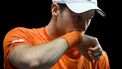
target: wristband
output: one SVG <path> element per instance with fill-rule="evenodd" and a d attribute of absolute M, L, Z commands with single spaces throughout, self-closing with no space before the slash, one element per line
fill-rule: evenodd
<path fill-rule="evenodd" d="M 81 42 L 81 35 L 82 37 L 81 32 L 77 31 L 73 31 L 73 32 L 66 33 L 65 35 L 61 36 L 62 37 L 65 39 L 70 47 L 75 43 L 79 42 L 80 40 Z"/>

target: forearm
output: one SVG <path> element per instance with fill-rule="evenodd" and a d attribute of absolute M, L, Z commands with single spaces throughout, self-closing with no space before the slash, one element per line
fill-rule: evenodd
<path fill-rule="evenodd" d="M 29 69 L 33 68 L 36 69 L 40 68 L 44 69 L 48 69 L 49 68 L 56 63 L 68 48 L 68 45 L 65 39 L 60 38 L 56 39 L 48 43 L 35 46 L 29 47 L 30 46 L 22 47 L 22 45 L 19 46 L 14 49 L 12 54 L 11 55 L 11 59 L 10 59 L 13 65 L 14 65 L 20 68 L 21 69 L 21 68 L 24 69 L 22 68 Z"/>

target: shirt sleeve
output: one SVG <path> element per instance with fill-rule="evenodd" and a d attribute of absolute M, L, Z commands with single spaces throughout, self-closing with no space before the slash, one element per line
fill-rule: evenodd
<path fill-rule="evenodd" d="M 100 60 L 96 61 L 95 65 L 95 69 L 110 69 L 110 66 L 108 57 L 106 52 L 104 50 L 102 57 L 101 56 Z"/>
<path fill-rule="evenodd" d="M 13 29 L 6 34 L 3 42 L 4 58 L 5 60 L 9 61 L 9 57 L 10 53 L 17 45 L 22 44 L 26 44 L 30 46 L 31 44 L 32 46 L 31 41 L 28 40 L 30 40 L 28 34 L 28 30 L 26 28 L 20 27 L 18 28 Z"/>
<path fill-rule="evenodd" d="M 110 69 L 110 67 L 108 57 L 106 52 L 104 51 L 102 54 L 101 58 L 100 59 L 100 60 L 95 61 L 95 63 L 88 61 L 85 57 L 82 63 L 82 69 Z"/>

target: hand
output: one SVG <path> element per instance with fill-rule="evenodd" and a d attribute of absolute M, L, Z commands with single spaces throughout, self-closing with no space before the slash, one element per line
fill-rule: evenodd
<path fill-rule="evenodd" d="M 90 36 L 86 35 L 83 35 L 82 40 L 83 41 L 81 41 L 79 46 L 77 46 L 79 50 L 81 53 L 81 55 L 82 53 L 84 57 L 85 57 L 90 61 L 94 62 L 96 60 L 100 59 L 100 55 L 101 56 L 103 51 L 100 44 L 99 43 L 97 38 L 95 37 Z"/>

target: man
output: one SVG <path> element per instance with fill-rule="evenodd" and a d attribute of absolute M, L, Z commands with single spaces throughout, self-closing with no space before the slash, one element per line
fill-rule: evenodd
<path fill-rule="evenodd" d="M 93 18 L 95 11 L 97 11 L 100 15 L 104 16 L 105 15 L 103 11 L 99 8 L 97 6 L 97 1 L 95 0 L 52 0 L 53 4 L 52 2 L 51 9 L 52 17 L 48 25 L 44 27 L 38 28 L 34 28 L 30 29 L 22 27 L 19 27 L 12 30 L 7 33 L 4 40 L 3 44 L 4 48 L 4 69 L 110 69 L 109 65 L 109 61 L 107 55 L 105 51 L 103 51 L 96 37 L 89 36 L 85 34 L 84 33 L 89 25 L 92 18 Z"/>

